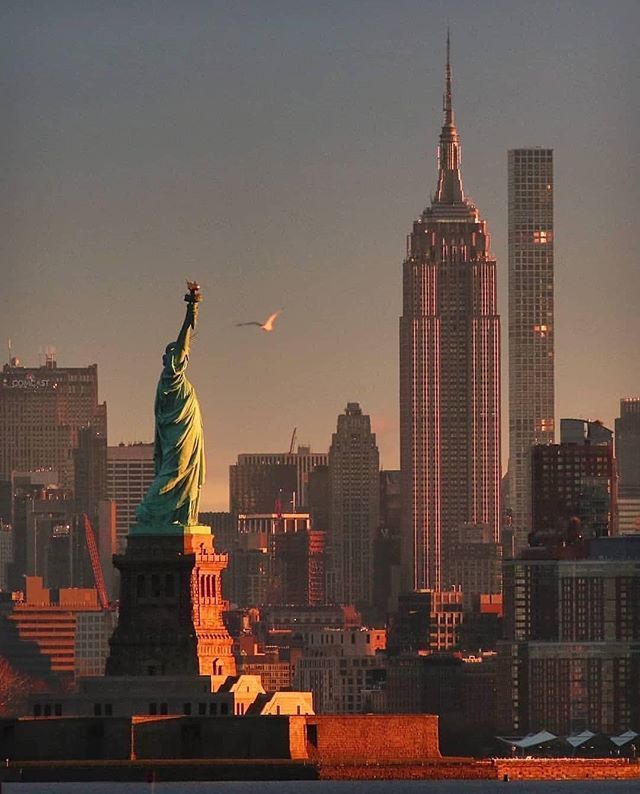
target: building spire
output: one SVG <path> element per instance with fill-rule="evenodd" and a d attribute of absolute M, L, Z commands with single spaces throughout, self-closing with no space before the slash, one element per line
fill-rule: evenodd
<path fill-rule="evenodd" d="M 443 108 L 445 115 L 445 125 L 454 125 L 452 102 L 452 75 L 450 59 L 450 35 L 449 28 L 447 28 L 446 56 L 445 89 L 445 93 L 443 97 Z"/>
<path fill-rule="evenodd" d="M 465 202 L 460 171 L 460 143 L 455 123 L 452 102 L 452 73 L 450 55 L 450 37 L 449 30 L 447 30 L 445 79 L 445 92 L 443 99 L 444 120 L 440 136 L 438 152 L 438 184 L 433 204 L 456 204 Z"/>

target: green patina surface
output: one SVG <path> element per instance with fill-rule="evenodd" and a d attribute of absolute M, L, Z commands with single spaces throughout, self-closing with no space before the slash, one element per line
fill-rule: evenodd
<path fill-rule="evenodd" d="M 204 435 L 200 409 L 195 390 L 186 376 L 190 350 L 191 335 L 197 320 L 200 296 L 195 289 L 185 296 L 187 303 L 186 316 L 176 341 L 169 344 L 163 357 L 163 368 L 157 387 L 155 402 L 155 478 L 137 510 L 137 523 L 131 527 L 130 534 L 177 534 L 197 525 L 200 493 L 205 477 Z"/>

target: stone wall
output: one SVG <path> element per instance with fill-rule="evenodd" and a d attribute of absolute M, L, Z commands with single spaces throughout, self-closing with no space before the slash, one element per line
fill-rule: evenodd
<path fill-rule="evenodd" d="M 290 720 L 289 716 L 245 717 L 220 718 L 172 717 L 138 720 L 134 718 L 135 754 L 138 759 L 169 758 L 254 759 L 287 759 L 300 756 L 303 732 L 297 725 L 297 741 L 295 749 L 290 746 Z"/>
<path fill-rule="evenodd" d="M 46 718 L 8 719 L 0 721 L 0 743 L 2 759 L 21 760 L 28 761 L 82 759 L 101 759 L 122 760 L 129 759 L 131 743 L 130 718 Z"/>
<path fill-rule="evenodd" d="M 572 779 L 633 779 L 640 778 L 640 764 L 621 759 L 495 759 L 496 777 L 502 781 L 507 775 L 510 780 L 549 780 Z"/>
<path fill-rule="evenodd" d="M 309 759 L 329 764 L 364 762 L 372 763 L 421 761 L 440 757 L 438 738 L 438 717 L 434 715 L 413 714 L 409 715 L 327 715 L 306 717 L 307 749 Z"/>
<path fill-rule="evenodd" d="M 0 737 L 5 757 L 26 761 L 31 760 L 172 759 L 296 759 L 329 764 L 358 763 L 419 763 L 440 757 L 438 745 L 438 717 L 431 715 L 376 715 L 284 716 L 203 717 L 169 716 L 125 718 L 91 718 L 87 717 L 29 718 L 0 721 Z"/>

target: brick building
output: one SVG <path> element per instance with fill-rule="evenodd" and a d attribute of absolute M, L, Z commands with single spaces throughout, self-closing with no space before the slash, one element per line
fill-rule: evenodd
<path fill-rule="evenodd" d="M 613 454 L 613 433 L 600 423 L 579 419 L 561 419 L 561 444 L 535 445 L 532 449 L 532 543 L 544 543 L 553 536 L 564 533 L 572 519 L 579 519 L 580 531 L 584 537 L 599 537 L 616 533 L 617 483 L 615 462 Z"/>

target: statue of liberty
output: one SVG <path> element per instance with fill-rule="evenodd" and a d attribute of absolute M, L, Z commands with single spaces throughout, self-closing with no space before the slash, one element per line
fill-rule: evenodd
<path fill-rule="evenodd" d="M 184 298 L 187 303 L 186 316 L 176 341 L 167 345 L 163 358 L 163 368 L 157 387 L 155 402 L 155 478 L 137 510 L 137 526 L 144 529 L 173 524 L 193 526 L 198 524 L 198 508 L 201 488 L 204 482 L 205 470 L 203 427 L 199 404 L 193 387 L 186 377 L 192 332 L 195 328 L 201 296 L 197 282 L 187 282 L 189 291 Z"/>

